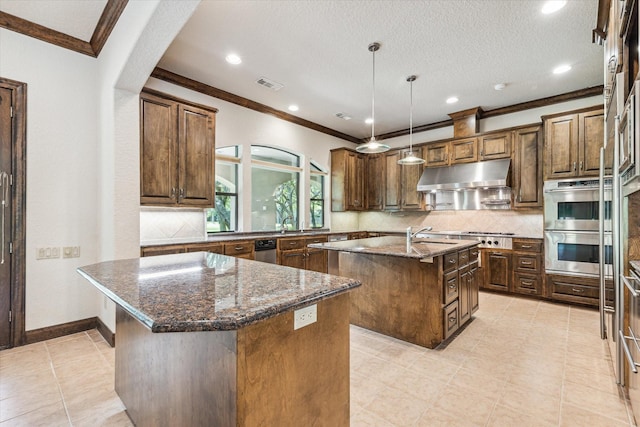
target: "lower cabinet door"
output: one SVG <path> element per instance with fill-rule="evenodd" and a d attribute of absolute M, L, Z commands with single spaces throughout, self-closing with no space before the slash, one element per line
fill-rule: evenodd
<path fill-rule="evenodd" d="M 459 305 L 457 300 L 446 306 L 443 312 L 444 332 L 444 339 L 449 338 L 452 334 L 456 332 L 459 326 Z"/>
<path fill-rule="evenodd" d="M 459 313 L 459 324 L 462 325 L 470 319 L 471 315 L 470 301 L 469 297 L 470 293 L 470 279 L 469 281 L 470 273 L 468 267 L 465 267 L 464 271 L 461 271 L 459 275 L 458 305 Z"/>
<path fill-rule="evenodd" d="M 281 255 L 280 262 L 281 265 L 302 269 L 305 269 L 305 253 L 304 249 L 300 249 L 302 250 L 283 251 Z"/>

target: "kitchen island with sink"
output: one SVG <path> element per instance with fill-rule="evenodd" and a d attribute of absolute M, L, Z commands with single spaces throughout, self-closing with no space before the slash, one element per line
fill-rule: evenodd
<path fill-rule="evenodd" d="M 116 303 L 117 344 L 116 349 L 115 388 L 136 426 L 324 425 L 349 426 L 349 291 L 361 285 L 357 280 L 210 253 L 191 253 L 104 262 L 79 268 L 78 272 Z"/>
<path fill-rule="evenodd" d="M 428 348 L 434 348 L 449 338 L 463 325 L 471 319 L 471 315 L 478 309 L 478 241 L 442 239 L 435 238 L 411 239 L 408 247 L 405 237 L 387 236 L 364 239 L 308 245 L 329 251 L 329 273 L 356 279 L 363 285 L 350 293 L 350 318 L 352 324 Z"/>

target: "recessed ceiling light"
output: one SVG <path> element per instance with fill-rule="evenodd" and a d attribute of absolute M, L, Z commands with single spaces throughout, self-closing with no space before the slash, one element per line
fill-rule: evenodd
<path fill-rule="evenodd" d="M 365 123 L 367 124 L 371 124 L 373 123 L 373 119 L 371 118 L 367 118 L 366 120 L 365 118 Z"/>
<path fill-rule="evenodd" d="M 232 54 L 227 55 L 225 59 L 228 63 L 235 65 L 241 64 L 242 60 L 238 55 L 232 53 Z"/>
<path fill-rule="evenodd" d="M 561 65 L 557 67 L 553 70 L 554 75 L 555 74 L 561 74 L 571 70 L 571 66 L 569 65 Z"/>
<path fill-rule="evenodd" d="M 566 5 L 567 1 L 565 0 L 551 0 L 546 2 L 543 6 L 542 10 L 541 10 L 543 14 L 550 14 L 555 12 L 561 9 Z"/>
<path fill-rule="evenodd" d="M 299 107 L 297 105 L 291 104 L 293 105 L 289 105 L 288 110 L 294 112 L 299 110 Z"/>
<path fill-rule="evenodd" d="M 497 91 L 502 91 L 504 88 L 505 90 L 506 84 L 504 83 L 499 83 L 495 85 L 494 88 Z"/>
<path fill-rule="evenodd" d="M 457 97 L 453 96 L 451 97 L 449 97 L 446 101 L 447 104 L 452 104 L 457 102 L 460 100 Z"/>
<path fill-rule="evenodd" d="M 345 113 L 341 112 L 337 113 L 336 112 L 335 116 L 344 120 L 351 120 L 352 117 Z"/>

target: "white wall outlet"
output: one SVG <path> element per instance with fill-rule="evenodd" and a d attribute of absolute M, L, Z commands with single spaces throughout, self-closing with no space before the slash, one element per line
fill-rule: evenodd
<path fill-rule="evenodd" d="M 36 248 L 36 258 L 37 260 L 44 259 L 52 259 L 59 258 L 60 256 L 60 248 L 58 247 L 40 247 Z"/>
<path fill-rule="evenodd" d="M 296 330 L 313 323 L 317 322 L 317 304 L 316 304 L 300 309 L 294 311 L 294 330 Z"/>
<path fill-rule="evenodd" d="M 63 247 L 63 258 L 76 258 L 80 256 L 80 247 L 78 246 L 69 246 L 67 247 Z"/>

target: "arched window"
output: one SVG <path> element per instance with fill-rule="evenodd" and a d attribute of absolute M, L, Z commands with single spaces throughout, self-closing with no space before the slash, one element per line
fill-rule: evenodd
<path fill-rule="evenodd" d="M 238 178 L 239 150 L 238 146 L 230 146 L 216 149 L 215 174 L 215 208 L 205 210 L 207 233 L 237 231 L 237 219 L 238 189 L 237 184 Z"/>
<path fill-rule="evenodd" d="M 256 231 L 290 230 L 298 228 L 299 192 L 300 174 L 303 170 L 300 166 L 300 157 L 284 150 L 270 147 L 254 145 L 251 149 L 251 191 L 252 195 L 251 210 L 251 230 Z"/>

